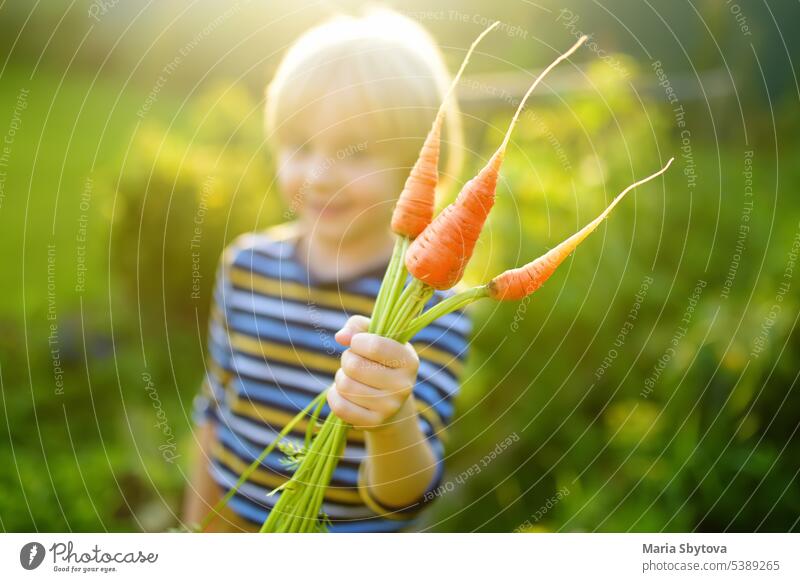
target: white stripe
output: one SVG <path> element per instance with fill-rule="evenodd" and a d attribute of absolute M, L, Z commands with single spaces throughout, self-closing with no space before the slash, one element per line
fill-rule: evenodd
<path fill-rule="evenodd" d="M 224 398 L 225 394 L 224 388 L 218 383 L 216 377 L 211 371 L 206 374 L 206 380 L 210 388 L 212 394 L 216 401 L 220 402 Z"/>
<path fill-rule="evenodd" d="M 436 320 L 434 324 L 435 326 L 444 328 L 448 330 L 454 330 L 464 336 L 468 336 L 471 327 L 468 318 L 460 314 L 450 313 Z"/>
<path fill-rule="evenodd" d="M 232 369 L 239 373 L 279 385 L 286 384 L 304 389 L 313 394 L 317 394 L 328 387 L 332 381 L 332 376 L 325 376 L 308 371 L 303 371 L 273 363 L 256 360 L 243 355 L 239 352 L 235 352 L 232 361 Z"/>
<path fill-rule="evenodd" d="M 428 360 L 420 359 L 419 368 L 419 376 L 440 389 L 446 394 L 450 396 L 454 395 L 458 390 L 459 386 L 457 382 L 450 377 L 447 373 L 443 371 L 440 365 L 434 364 Z"/>
<path fill-rule="evenodd" d="M 209 329 L 209 339 L 219 348 L 217 350 L 229 355 L 232 349 L 227 331 L 220 325 L 216 322 L 213 322 Z"/>

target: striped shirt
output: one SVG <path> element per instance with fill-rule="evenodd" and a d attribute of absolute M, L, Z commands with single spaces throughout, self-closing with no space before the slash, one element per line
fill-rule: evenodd
<path fill-rule="evenodd" d="M 290 419 L 332 382 L 344 349 L 332 338 L 352 314 L 370 316 L 386 266 L 360 277 L 328 283 L 316 281 L 298 258 L 294 231 L 289 224 L 256 234 L 242 235 L 226 248 L 219 266 L 209 326 L 206 378 L 194 404 L 196 422 L 215 422 L 217 438 L 211 453 L 211 475 L 224 491 L 229 491 L 244 469 L 271 443 Z M 437 458 L 437 472 L 427 491 L 433 491 L 441 481 L 446 433 L 466 354 L 470 322 L 462 311 L 443 317 L 418 333 L 411 341 L 419 356 L 419 371 L 414 393 L 420 426 Z M 415 518 L 433 495 L 424 494 L 418 502 L 403 508 L 384 507 L 370 493 L 359 470 L 365 455 L 364 432 L 351 428 L 341 462 L 335 470 L 323 504 L 332 532 L 391 532 L 411 529 Z M 230 500 L 229 507 L 254 528 L 262 524 L 280 494 L 267 495 L 290 477 L 294 469 L 286 464 L 286 456 L 276 448 Z M 307 424 L 303 420 L 283 442 L 300 448 Z M 430 306 L 453 292 L 436 292 Z M 319 416 L 324 419 L 330 412 L 326 403 Z"/>

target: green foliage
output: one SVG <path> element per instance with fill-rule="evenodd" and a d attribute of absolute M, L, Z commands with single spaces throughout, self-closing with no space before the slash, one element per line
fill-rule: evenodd
<path fill-rule="evenodd" d="M 166 127 L 159 121 L 146 120 L 137 133 L 114 193 L 116 205 L 113 217 L 112 264 L 119 280 L 130 298 L 136 300 L 147 318 L 157 320 L 206 321 L 216 266 L 222 249 L 236 235 L 282 221 L 281 201 L 271 192 L 272 176 L 263 141 L 259 108 L 245 88 L 220 84 L 207 89 L 191 102 L 188 114 L 180 127 Z"/>

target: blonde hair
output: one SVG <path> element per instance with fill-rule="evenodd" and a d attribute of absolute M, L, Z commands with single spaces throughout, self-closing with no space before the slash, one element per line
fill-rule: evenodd
<path fill-rule="evenodd" d="M 338 16 L 307 31 L 288 49 L 267 89 L 266 108 L 266 126 L 268 138 L 274 144 L 297 138 L 299 128 L 313 108 L 324 105 L 335 110 L 337 119 L 331 119 L 331 126 L 341 121 L 356 132 L 374 139 L 398 140 L 398 152 L 408 153 L 408 165 L 412 164 L 451 81 L 441 53 L 432 37 L 415 21 L 396 12 L 384 9 L 373 9 L 361 17 Z M 460 114 L 456 101 L 451 97 L 447 106 L 445 130 L 442 142 L 443 182 L 457 178 L 463 159 L 463 139 Z"/>

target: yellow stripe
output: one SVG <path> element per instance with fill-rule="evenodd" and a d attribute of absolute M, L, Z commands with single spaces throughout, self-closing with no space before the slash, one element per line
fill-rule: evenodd
<path fill-rule="evenodd" d="M 210 318 L 212 323 L 216 323 L 223 331 L 227 331 L 227 325 L 222 311 L 215 300 L 211 305 L 210 314 Z"/>
<path fill-rule="evenodd" d="M 235 395 L 230 399 L 230 409 L 235 413 L 252 419 L 261 424 L 268 423 L 274 427 L 284 427 L 294 418 L 293 414 L 278 409 L 270 408 L 262 404 L 253 402 Z M 415 400 L 416 411 L 429 422 L 439 438 L 446 442 L 447 436 L 444 423 L 434 408 L 419 400 Z M 365 440 L 364 431 L 359 429 L 351 428 L 347 437 L 347 443 L 363 444 Z M 309 419 L 301 419 L 290 433 L 300 436 L 304 436 Z"/>
<path fill-rule="evenodd" d="M 220 386 L 224 388 L 225 384 L 232 376 L 232 374 L 218 365 L 217 362 L 212 359 L 207 363 L 207 369 L 210 374 L 216 379 Z"/>
<path fill-rule="evenodd" d="M 374 299 L 361 296 L 332 291 L 316 289 L 294 282 L 276 280 L 235 266 L 231 266 L 230 280 L 238 286 L 266 294 L 307 303 L 312 303 L 338 310 L 344 309 L 369 315 L 374 307 Z"/>
<path fill-rule="evenodd" d="M 460 376 L 463 371 L 463 367 L 462 362 L 452 355 L 440 349 L 433 347 L 428 344 L 416 342 L 412 344 L 421 359 L 425 359 L 440 365 L 445 368 L 449 369 L 455 376 Z"/>
<path fill-rule="evenodd" d="M 414 517 L 419 511 L 397 512 L 383 506 L 371 495 L 369 483 L 366 478 L 366 463 L 361 463 L 358 473 L 358 492 L 363 503 L 378 516 L 396 521 L 407 521 Z"/>
<path fill-rule="evenodd" d="M 338 357 L 319 353 L 261 339 L 257 339 L 247 335 L 231 332 L 229 336 L 231 344 L 235 349 L 253 355 L 305 368 L 313 368 L 318 371 L 327 372 L 333 376 L 340 366 Z"/>
<path fill-rule="evenodd" d="M 213 455 L 226 465 L 232 469 L 236 474 L 241 475 L 249 465 L 235 454 L 227 449 L 221 443 L 217 442 L 213 448 Z M 340 487 L 328 488 L 325 493 L 325 500 L 333 502 L 354 504 L 361 503 L 362 499 L 357 490 Z M 248 480 L 271 489 L 278 487 L 288 480 L 280 475 L 273 473 L 259 466 L 251 475 Z"/>
<path fill-rule="evenodd" d="M 266 421 L 274 427 L 284 427 L 293 419 L 295 415 L 281 410 L 270 408 L 266 406 L 240 397 L 237 395 L 230 399 L 230 408 L 235 413 L 252 419 L 262 424 Z M 364 433 L 360 430 L 352 429 L 348 432 L 347 443 L 354 443 L 363 444 L 364 440 Z M 304 436 L 308 425 L 309 419 L 301 419 L 290 433 L 300 436 Z"/>

